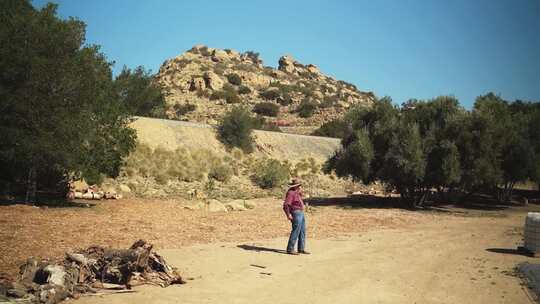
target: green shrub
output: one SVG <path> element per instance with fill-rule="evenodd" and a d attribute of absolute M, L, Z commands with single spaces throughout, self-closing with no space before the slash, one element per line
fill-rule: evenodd
<path fill-rule="evenodd" d="M 239 75 L 235 73 L 231 73 L 226 76 L 229 83 L 238 86 L 242 84 L 242 80 L 240 76 Z"/>
<path fill-rule="evenodd" d="M 342 119 L 336 119 L 325 123 L 320 127 L 313 132 L 312 135 L 319 136 L 339 138 L 344 138 L 348 133 L 349 127 L 347 123 Z"/>
<path fill-rule="evenodd" d="M 176 115 L 177 116 L 182 116 L 186 114 L 195 110 L 196 109 L 196 105 L 188 103 L 184 104 L 176 104 L 175 103 L 174 108 Z"/>
<path fill-rule="evenodd" d="M 251 93 L 251 89 L 249 87 L 242 85 L 238 87 L 238 93 L 243 95 L 245 94 L 249 94 Z"/>
<path fill-rule="evenodd" d="M 215 100 L 222 99 L 226 100 L 227 103 L 232 104 L 240 103 L 242 101 L 240 97 L 232 85 L 228 84 L 225 84 L 222 90 L 214 91 L 210 96 L 210 100 Z"/>
<path fill-rule="evenodd" d="M 316 104 L 309 100 L 305 100 L 300 103 L 301 104 L 297 107 L 296 111 L 300 117 L 304 118 L 308 118 L 312 116 L 313 115 L 316 108 Z"/>
<path fill-rule="evenodd" d="M 223 63 L 217 63 L 214 68 L 214 72 L 219 75 L 224 75 L 226 68 L 227 70 L 227 65 Z"/>
<path fill-rule="evenodd" d="M 200 48 L 200 54 L 204 56 L 210 56 L 211 54 L 211 53 L 208 48 L 207 46 L 204 46 Z"/>
<path fill-rule="evenodd" d="M 218 90 L 213 92 L 212 93 L 210 96 L 210 100 L 212 100 L 225 99 L 226 93 L 226 91 L 222 90 Z"/>
<path fill-rule="evenodd" d="M 273 89 L 268 89 L 260 93 L 260 96 L 265 99 L 268 100 L 276 100 L 279 96 L 280 98 L 280 94 L 279 90 Z"/>
<path fill-rule="evenodd" d="M 279 111 L 279 106 L 273 103 L 269 102 L 261 102 L 263 103 L 259 103 L 254 106 L 253 111 L 254 112 L 260 115 L 275 117 L 278 115 Z"/>
<path fill-rule="evenodd" d="M 287 166 L 283 164 L 277 160 L 273 159 L 270 159 L 265 161 L 260 165 L 256 167 L 255 173 L 253 177 L 254 182 L 260 187 L 264 189 L 269 189 L 274 188 L 283 184 L 289 179 L 290 174 Z"/>
<path fill-rule="evenodd" d="M 253 143 L 254 141 L 251 135 L 255 124 L 255 119 L 251 116 L 249 111 L 242 107 L 236 106 L 231 111 L 224 115 L 218 127 L 218 139 L 230 148 L 237 147 L 241 149 L 246 153 L 249 153 L 253 151 Z"/>
<path fill-rule="evenodd" d="M 218 163 L 220 164 L 213 165 L 210 169 L 209 174 L 208 172 L 208 177 L 222 182 L 226 182 L 229 181 L 233 174 L 233 171 L 231 167 L 227 164 L 223 163 Z"/>
<path fill-rule="evenodd" d="M 236 92 L 237 91 L 231 91 L 227 90 L 229 91 L 225 91 L 225 98 L 226 102 L 230 104 L 234 104 L 241 103 L 241 101 L 242 101 L 240 97 Z"/>

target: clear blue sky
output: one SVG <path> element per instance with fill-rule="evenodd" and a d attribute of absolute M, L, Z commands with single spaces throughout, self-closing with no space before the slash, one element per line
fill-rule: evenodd
<path fill-rule="evenodd" d="M 540 0 L 393 0 L 361 1 L 315 0 L 289 1 L 273 0 L 188 1 L 162 0 L 58 0 L 60 17 L 74 16 L 87 23 L 87 43 L 100 44 L 109 61 L 116 61 L 114 69 L 117 74 L 124 64 L 131 68 L 140 64 L 156 72 L 164 60 L 178 55 L 198 43 L 211 47 L 236 49 L 240 51 L 253 50 L 260 53 L 265 65 L 276 66 L 278 58 L 284 54 L 290 54 L 303 63 L 317 64 L 323 72 L 357 85 L 361 90 L 372 91 L 379 96 L 389 95 L 398 104 L 410 98 L 426 99 L 441 95 L 455 95 L 465 107 L 470 108 L 476 96 L 492 91 L 509 100 L 518 99 L 540 101 Z M 35 6 L 40 7 L 48 1 L 32 0 Z"/>

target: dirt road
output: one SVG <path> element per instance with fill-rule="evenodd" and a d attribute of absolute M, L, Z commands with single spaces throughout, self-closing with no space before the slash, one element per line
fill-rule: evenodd
<path fill-rule="evenodd" d="M 509 212 L 503 216 L 463 217 L 443 216 L 440 220 L 396 229 L 376 230 L 322 240 L 311 240 L 308 247 L 314 254 L 307 256 L 291 256 L 278 252 L 284 247 L 285 239 L 275 239 L 251 243 L 218 243 L 161 251 L 172 264 L 178 266 L 183 274 L 194 278 L 185 285 L 166 288 L 148 287 L 136 288 L 137 293 L 99 297 L 88 297 L 77 300 L 76 304 L 122 303 L 370 303 L 532 303 L 517 277 L 512 275 L 514 266 L 521 261 L 535 261 L 535 259 L 516 254 L 511 250 L 521 243 L 524 212 Z"/>

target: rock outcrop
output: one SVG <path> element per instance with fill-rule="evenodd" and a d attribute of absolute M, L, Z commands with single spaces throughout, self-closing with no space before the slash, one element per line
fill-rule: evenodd
<path fill-rule="evenodd" d="M 237 103 L 241 103 L 250 108 L 261 102 L 272 102 L 279 106 L 280 110 L 277 117 L 266 117 L 267 121 L 277 126 L 286 125 L 288 132 L 302 133 L 319 126 L 323 123 L 340 116 L 348 108 L 354 105 L 370 106 L 376 97 L 372 93 L 359 91 L 355 85 L 324 75 L 317 66 L 310 64 L 305 65 L 297 61 L 290 55 L 283 56 L 279 60 L 277 69 L 265 66 L 257 53 L 250 51 L 243 53 L 227 49 L 215 49 L 202 45 L 197 45 L 181 55 L 164 62 L 154 80 L 162 87 L 169 108 L 167 114 L 171 118 L 212 124 L 217 122 L 225 112 Z M 313 109 L 312 113 L 300 113 L 300 104 L 310 104 Z M 191 112 L 177 111 L 184 104 L 196 105 Z"/>

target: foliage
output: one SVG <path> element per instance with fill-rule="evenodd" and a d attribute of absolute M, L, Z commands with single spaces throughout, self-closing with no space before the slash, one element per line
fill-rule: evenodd
<path fill-rule="evenodd" d="M 511 200 L 513 186 L 518 182 L 538 178 L 539 145 L 536 119 L 540 117 L 538 104 L 521 102 L 509 103 L 493 93 L 478 97 L 472 111 L 465 111 L 454 97 L 444 95 L 428 101 L 409 100 L 399 108 L 395 107 L 389 98 L 378 99 L 372 108 L 352 108 L 342 119 L 326 124 L 318 130 L 319 134 L 339 134 L 342 138 L 342 147 L 325 165 L 325 172 L 335 171 L 338 176 L 348 176 L 366 183 L 379 180 L 400 193 L 403 198 L 415 206 L 422 203 L 431 189 L 436 189 L 440 192 L 450 189 L 458 189 L 467 193 L 482 191 L 496 194 L 499 200 Z"/>
<path fill-rule="evenodd" d="M 233 171 L 230 165 L 220 162 L 211 167 L 209 173 L 208 172 L 208 177 L 222 182 L 226 182 L 229 181 L 233 174 Z"/>
<path fill-rule="evenodd" d="M 280 94 L 279 90 L 273 89 L 268 89 L 260 93 L 260 96 L 265 99 L 268 100 L 276 100 L 279 96 L 280 98 Z"/>
<path fill-rule="evenodd" d="M 304 99 L 299 105 L 296 109 L 296 111 L 300 117 L 305 118 L 307 118 L 312 117 L 317 107 L 315 103 L 309 100 Z"/>
<path fill-rule="evenodd" d="M 218 90 L 213 92 L 210 97 L 210 100 L 224 99 L 227 103 L 232 104 L 241 103 L 242 100 L 233 87 L 229 85 L 230 86 L 224 86 L 222 90 Z"/>
<path fill-rule="evenodd" d="M 290 176 L 288 167 L 275 159 L 267 159 L 266 161 L 262 162 L 262 164 L 256 168 L 255 173 L 253 177 L 254 182 L 261 188 L 266 189 L 274 188 L 283 184 L 288 180 Z"/>
<path fill-rule="evenodd" d="M 331 137 L 338 138 L 344 138 L 348 133 L 348 128 L 349 124 L 344 120 L 338 118 L 325 123 L 320 127 L 313 132 L 312 135 L 317 136 Z"/>
<path fill-rule="evenodd" d="M 185 104 L 176 104 L 175 103 L 174 108 L 176 115 L 177 116 L 182 116 L 190 112 L 192 112 L 196 109 L 196 105 L 194 104 L 187 103 Z"/>
<path fill-rule="evenodd" d="M 223 182 L 227 182 L 233 174 L 232 166 L 232 162 L 225 160 L 209 150 L 192 151 L 188 151 L 182 148 L 174 150 L 168 150 L 161 148 L 153 149 L 143 144 L 139 144 L 132 154 L 130 154 L 123 169 L 124 174 L 128 177 L 140 177 L 153 179 L 160 184 L 164 185 L 170 182 L 175 181 L 191 182 L 204 180 L 205 176 Z"/>
<path fill-rule="evenodd" d="M 125 156 L 133 149 L 135 142 L 135 132 L 127 127 L 129 110 L 123 96 L 119 96 L 112 78 L 111 65 L 99 51 L 99 46 L 84 46 L 85 24 L 77 19 L 61 20 L 56 15 L 57 5 L 48 4 L 39 10 L 34 9 L 29 1 L 6 1 L 0 8 L 1 27 L 0 32 L 1 41 L 6 42 L 0 44 L 0 101 L 0 136 L 2 140 L 0 147 L 0 177 L 2 187 L 12 191 L 26 190 L 27 201 L 34 201 L 37 189 L 53 187 L 65 191 L 65 180 L 70 176 L 82 176 L 93 182 L 98 182 L 103 175 L 116 176 Z"/>
<path fill-rule="evenodd" d="M 279 111 L 279 106 L 273 103 L 269 102 L 261 102 L 263 103 L 259 103 L 254 106 L 253 111 L 254 112 L 260 115 L 275 117 L 278 115 Z"/>
<path fill-rule="evenodd" d="M 226 76 L 229 83 L 238 86 L 242 84 L 242 80 L 240 76 L 239 75 L 235 73 L 231 73 Z"/>
<path fill-rule="evenodd" d="M 251 59 L 253 61 L 251 62 L 258 63 L 262 61 L 259 58 L 260 54 L 257 52 L 251 51 L 247 51 L 242 55 L 244 55 Z"/>
<path fill-rule="evenodd" d="M 250 94 L 251 93 L 251 89 L 249 87 L 242 85 L 241 84 L 238 88 L 238 93 L 242 95 L 246 94 Z"/>
<path fill-rule="evenodd" d="M 222 142 L 229 148 L 238 147 L 246 153 L 249 153 L 253 151 L 253 144 L 254 140 L 251 134 L 257 122 L 256 119 L 251 116 L 249 111 L 242 107 L 238 106 L 235 107 L 229 112 L 224 115 L 218 127 L 218 139 Z"/>
<path fill-rule="evenodd" d="M 159 88 L 152 82 L 153 76 L 149 70 L 147 72 L 141 65 L 132 70 L 124 66 L 121 72 L 116 78 L 114 82 L 114 87 L 122 103 L 126 105 L 131 114 L 141 116 L 146 116 L 160 118 L 165 118 L 165 100 Z"/>

